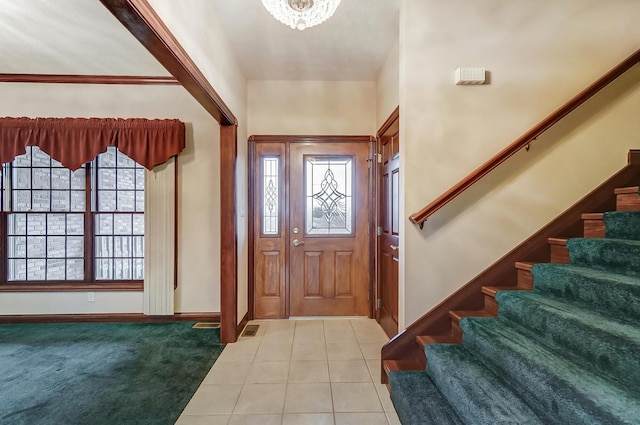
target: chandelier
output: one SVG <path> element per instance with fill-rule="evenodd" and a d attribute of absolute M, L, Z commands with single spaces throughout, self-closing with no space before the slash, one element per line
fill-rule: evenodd
<path fill-rule="evenodd" d="M 341 0 L 262 0 L 263 5 L 274 18 L 293 29 L 303 30 L 322 23 L 333 15 Z"/>

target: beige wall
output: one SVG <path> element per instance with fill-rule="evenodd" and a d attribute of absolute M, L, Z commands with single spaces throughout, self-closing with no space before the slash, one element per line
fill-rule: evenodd
<path fill-rule="evenodd" d="M 59 84 L 20 84 L 0 83 L 0 116 L 63 117 L 178 118 L 187 124 L 186 149 L 180 154 L 178 163 L 179 183 L 178 191 L 179 209 L 178 235 L 179 239 L 178 288 L 175 294 L 175 312 L 220 312 L 219 280 L 219 177 L 217 172 L 219 132 L 217 122 L 180 86 L 69 85 Z M 0 314 L 130 313 L 142 313 L 142 292 L 95 292 L 95 302 L 89 303 L 85 292 L 59 292 L 55 293 L 0 293 Z"/>
<path fill-rule="evenodd" d="M 247 83 L 227 40 L 217 21 L 225 18 L 214 15 L 211 0 L 183 0 L 179 2 L 171 0 L 150 0 L 149 2 L 186 51 L 238 120 L 238 146 L 236 195 L 237 199 L 236 207 L 238 226 L 238 321 L 248 312 L 247 298 L 248 244 L 246 215 L 248 194 L 247 181 L 247 106 Z M 217 162 L 213 166 L 217 168 Z"/>
<path fill-rule="evenodd" d="M 401 168 L 403 173 L 402 216 L 406 217 L 435 198 L 634 51 L 640 40 L 640 27 L 636 24 L 640 6 L 636 0 L 614 0 L 607 2 L 576 0 L 555 1 L 503 0 L 464 1 L 404 0 L 401 8 L 400 47 Z M 426 222 L 422 232 L 405 219 L 402 223 L 401 316 L 406 326 L 445 298 L 622 166 L 629 148 L 640 146 L 637 112 L 640 104 L 637 70 L 635 74 L 600 96 L 569 119 L 540 138 L 529 153 L 520 153 Z M 485 66 L 490 73 L 490 84 L 481 86 L 454 86 L 453 72 L 459 66 Z"/>
<path fill-rule="evenodd" d="M 397 40 L 389 53 L 383 66 L 378 75 L 376 83 L 376 128 L 379 129 L 399 104 L 399 43 Z"/>
<path fill-rule="evenodd" d="M 250 135 L 267 134 L 288 135 L 374 135 L 376 130 L 376 82 L 344 81 L 248 81 L 248 131 Z"/>

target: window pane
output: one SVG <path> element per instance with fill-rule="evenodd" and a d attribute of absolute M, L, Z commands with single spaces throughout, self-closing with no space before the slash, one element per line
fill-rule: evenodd
<path fill-rule="evenodd" d="M 27 235 L 27 214 L 10 214 L 8 217 L 8 235 Z"/>
<path fill-rule="evenodd" d="M 46 278 L 46 259 L 27 259 L 27 280 L 31 280 L 44 281 Z"/>
<path fill-rule="evenodd" d="M 131 191 L 117 190 L 117 211 L 135 211 L 135 192 Z"/>
<path fill-rule="evenodd" d="M 114 256 L 122 258 L 127 257 L 132 257 L 132 238 L 128 236 L 115 236 L 114 239 Z"/>
<path fill-rule="evenodd" d="M 32 168 L 32 189 L 51 189 L 51 173 L 49 168 Z"/>
<path fill-rule="evenodd" d="M 118 174 L 117 185 L 118 190 L 135 190 L 135 169 L 122 169 L 118 170 Z"/>
<path fill-rule="evenodd" d="M 46 235 L 46 214 L 27 214 L 27 235 Z"/>
<path fill-rule="evenodd" d="M 353 200 L 352 191 L 352 157 L 319 157 L 319 158 L 305 158 L 306 234 L 338 235 L 348 235 L 352 233 L 352 204 Z"/>
<path fill-rule="evenodd" d="M 134 269 L 133 274 L 133 279 L 138 280 L 143 280 L 144 278 L 144 260 L 142 259 L 135 259 L 133 260 L 134 266 L 133 264 Z"/>
<path fill-rule="evenodd" d="M 66 235 L 66 216 L 63 214 L 48 214 L 47 219 L 47 235 Z"/>
<path fill-rule="evenodd" d="M 51 193 L 51 200 L 52 198 L 51 207 L 51 211 L 60 211 L 65 212 L 70 210 L 70 191 L 65 191 L 53 190 Z"/>
<path fill-rule="evenodd" d="M 65 280 L 66 270 L 66 264 L 65 260 L 61 259 L 47 259 L 46 274 L 46 280 Z"/>
<path fill-rule="evenodd" d="M 13 259 L 8 261 L 8 281 L 25 281 L 27 276 L 26 271 L 26 259 Z"/>
<path fill-rule="evenodd" d="M 99 168 L 98 171 L 98 190 L 116 190 L 116 170 L 111 168 Z"/>
<path fill-rule="evenodd" d="M 65 258 L 66 254 L 66 238 L 63 236 L 50 236 L 46 238 L 46 242 L 47 258 Z"/>
<path fill-rule="evenodd" d="M 262 233 L 266 235 L 275 235 L 279 234 L 279 216 L 280 194 L 279 161 L 279 157 L 264 157 L 262 161 L 263 174 L 262 185 L 262 193 L 263 203 L 262 207 L 263 223 L 263 228 Z"/>
<path fill-rule="evenodd" d="M 68 236 L 66 242 L 67 258 L 82 258 L 84 255 L 84 238 L 80 237 Z"/>
<path fill-rule="evenodd" d="M 119 235 L 132 235 L 132 214 L 116 214 L 114 218 L 114 223 L 115 229 L 114 234 Z"/>
<path fill-rule="evenodd" d="M 13 211 L 30 211 L 32 206 L 31 201 L 31 192 L 26 190 L 13 190 Z"/>
<path fill-rule="evenodd" d="M 12 164 L 17 167 L 31 167 L 31 149 L 30 147 L 26 147 L 26 153 L 18 156 L 15 158 Z"/>
<path fill-rule="evenodd" d="M 133 257 L 144 258 L 144 236 L 134 236 L 133 239 L 133 251 L 132 255 Z"/>
<path fill-rule="evenodd" d="M 115 259 L 114 262 L 115 269 L 114 274 L 114 279 L 119 280 L 132 280 L 132 264 L 131 266 L 132 260 L 130 259 Z"/>
<path fill-rule="evenodd" d="M 135 170 L 136 176 L 136 181 L 135 188 L 140 191 L 144 190 L 145 174 L 145 169 L 143 168 L 139 168 Z"/>
<path fill-rule="evenodd" d="M 42 236 L 28 236 L 27 239 L 27 256 L 30 258 L 45 258 L 46 254 L 46 237 Z"/>
<path fill-rule="evenodd" d="M 85 211 L 86 209 L 86 193 L 83 191 L 78 191 L 74 190 L 70 192 L 71 206 L 70 210 L 78 212 Z"/>
<path fill-rule="evenodd" d="M 84 216 L 79 214 L 66 214 L 67 234 L 70 235 L 84 235 Z"/>
<path fill-rule="evenodd" d="M 113 240 L 111 236 L 99 236 L 101 237 L 95 236 L 95 253 L 96 257 L 113 257 Z"/>
<path fill-rule="evenodd" d="M 36 167 L 50 167 L 50 156 L 43 152 L 37 147 L 33 146 L 31 149 L 32 162 L 31 166 Z"/>
<path fill-rule="evenodd" d="M 27 249 L 26 251 L 27 243 L 27 238 L 23 236 L 8 236 L 8 258 L 26 258 L 27 254 Z"/>
<path fill-rule="evenodd" d="M 135 191 L 136 197 L 136 202 L 135 211 L 138 212 L 144 212 L 144 192 L 140 191 Z"/>
<path fill-rule="evenodd" d="M 114 146 L 109 146 L 106 152 L 102 153 L 98 155 L 98 167 L 115 167 L 116 163 L 116 154 L 117 150 Z"/>
<path fill-rule="evenodd" d="M 96 280 L 113 280 L 113 275 L 112 260 L 110 259 L 96 259 Z"/>
<path fill-rule="evenodd" d="M 34 190 L 32 193 L 32 211 L 38 211 L 45 212 L 50 211 L 51 205 L 51 195 L 50 191 L 46 190 Z"/>
<path fill-rule="evenodd" d="M 117 167 L 120 168 L 133 168 L 137 165 L 136 164 L 135 162 L 125 155 L 118 151 L 117 154 Z"/>
<path fill-rule="evenodd" d="M 31 189 L 31 168 L 17 168 L 13 167 L 13 187 L 17 189 Z"/>
<path fill-rule="evenodd" d="M 70 187 L 70 173 L 68 169 L 51 169 L 52 177 L 52 189 L 59 189 L 68 190 Z"/>
<path fill-rule="evenodd" d="M 86 169 L 83 165 L 83 167 L 75 171 L 70 173 L 71 179 L 71 189 L 75 189 L 84 190 L 86 185 Z"/>
<path fill-rule="evenodd" d="M 95 219 L 95 223 L 96 229 L 95 231 L 97 235 L 113 235 L 113 222 L 114 214 L 96 214 Z"/>
<path fill-rule="evenodd" d="M 99 191 L 98 198 L 98 211 L 116 211 L 116 191 Z"/>
<path fill-rule="evenodd" d="M 144 215 L 142 214 L 134 214 L 133 217 L 133 234 L 138 235 L 144 235 Z"/>
<path fill-rule="evenodd" d="M 66 261 L 67 271 L 67 280 L 84 280 L 84 261 L 81 259 L 70 259 Z"/>

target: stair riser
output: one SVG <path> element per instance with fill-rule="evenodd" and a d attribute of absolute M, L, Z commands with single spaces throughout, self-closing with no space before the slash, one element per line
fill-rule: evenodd
<path fill-rule="evenodd" d="M 499 315 L 498 314 L 498 304 L 494 298 L 488 295 L 484 295 L 484 310 L 495 316 Z"/>
<path fill-rule="evenodd" d="M 604 220 L 584 220 L 584 238 L 601 238 L 605 237 L 606 231 Z"/>
<path fill-rule="evenodd" d="M 596 424 L 605 425 L 622 423 L 605 409 L 601 409 L 575 387 L 550 373 L 545 366 L 545 359 L 541 358 L 537 361 L 533 362 L 508 346 L 501 345 L 501 338 L 493 338 L 490 333 L 480 333 L 473 330 L 472 324 L 467 325 L 467 321 L 462 323 L 465 335 L 464 345 L 466 349 L 483 358 L 484 363 L 496 374 L 503 377 L 527 402 L 530 408 L 547 423 L 569 425 Z M 571 400 L 567 403 L 561 400 Z"/>
<path fill-rule="evenodd" d="M 519 269 L 517 272 L 517 286 L 523 289 L 533 289 L 533 278 L 530 270 L 525 270 Z"/>
<path fill-rule="evenodd" d="M 566 316 L 557 314 L 553 309 L 547 308 L 535 302 L 529 302 L 525 296 L 511 296 L 507 294 L 499 298 L 500 316 L 505 323 L 517 324 L 531 337 L 559 355 L 586 368 L 594 370 L 613 383 L 623 383 L 634 389 L 640 381 L 640 358 L 635 353 L 640 353 L 640 343 L 631 339 L 621 338 L 620 334 L 610 334 L 582 322 Z M 469 338 L 463 331 L 463 341 Z"/>
<path fill-rule="evenodd" d="M 640 195 L 636 193 L 634 194 L 618 194 L 616 197 L 616 209 L 619 211 L 640 211 Z"/>
<path fill-rule="evenodd" d="M 550 262 L 556 264 L 569 264 L 569 252 L 566 246 L 556 245 L 550 245 Z"/>
<path fill-rule="evenodd" d="M 591 276 L 585 276 L 558 265 L 539 264 L 534 267 L 532 273 L 534 277 L 536 292 L 540 294 L 547 294 L 557 299 L 572 300 L 592 310 L 615 316 L 622 320 L 629 320 L 640 323 L 640 285 L 622 284 L 612 279 L 598 278 Z"/>
<path fill-rule="evenodd" d="M 586 239 L 579 238 L 570 240 L 567 244 L 570 255 L 570 263 L 578 266 L 591 267 L 595 269 L 633 276 L 640 276 L 640 243 L 629 241 L 621 241 L 606 239 Z"/>

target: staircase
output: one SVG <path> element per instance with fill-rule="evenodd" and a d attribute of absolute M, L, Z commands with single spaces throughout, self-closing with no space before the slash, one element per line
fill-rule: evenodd
<path fill-rule="evenodd" d="M 417 360 L 385 361 L 383 367 L 389 381 L 391 397 L 403 425 L 492 424 L 640 424 L 640 187 L 615 189 L 616 212 L 582 214 L 584 238 L 548 238 L 551 263 L 516 262 L 517 280 L 514 286 L 483 286 L 484 305 L 481 309 L 449 311 L 450 330 L 443 334 L 416 336 L 416 342 L 422 346 L 427 359 L 426 369 L 418 370 L 423 365 Z"/>

